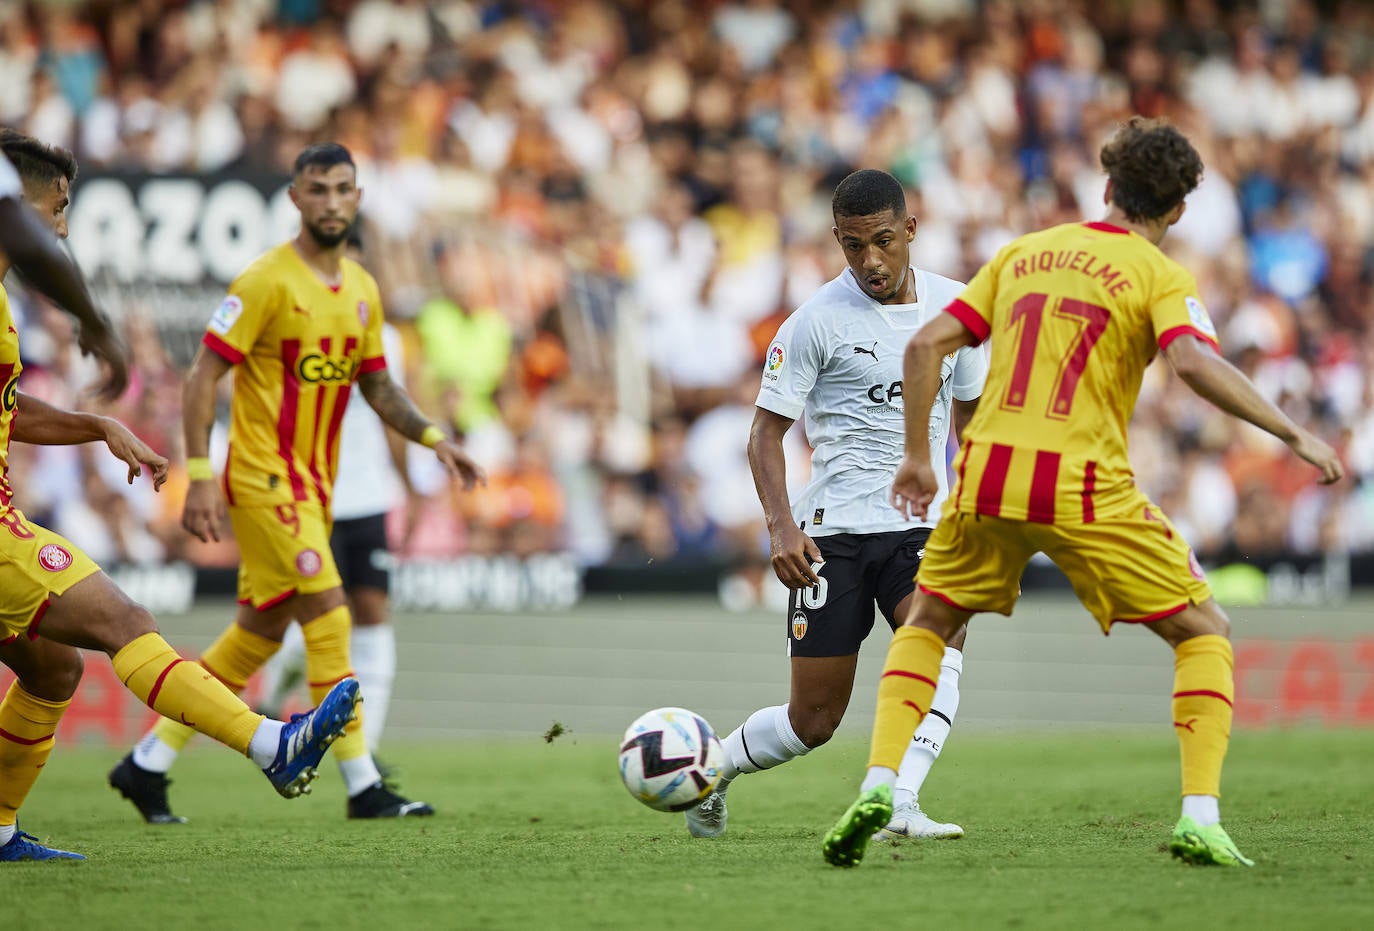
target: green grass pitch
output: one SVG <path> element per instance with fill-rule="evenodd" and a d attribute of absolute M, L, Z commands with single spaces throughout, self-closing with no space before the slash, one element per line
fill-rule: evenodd
<path fill-rule="evenodd" d="M 849 802 L 861 776 L 865 747 L 851 736 L 774 772 L 742 778 L 731 791 L 730 833 L 718 841 L 690 840 L 679 816 L 654 813 L 635 802 L 618 783 L 615 738 L 566 735 L 554 740 L 473 741 L 390 748 L 407 790 L 439 807 L 434 819 L 381 823 L 346 822 L 340 782 L 330 766 L 310 798 L 280 800 L 244 759 L 200 744 L 179 764 L 171 792 L 175 810 L 193 819 L 185 826 L 149 827 L 103 781 L 119 751 L 60 745 L 22 815 L 21 826 L 51 843 L 88 854 L 90 862 L 0 865 L 7 926 L 18 928 L 338 929 L 355 928 L 826 928 L 1054 929 L 1068 928 L 1374 928 L 1374 751 L 1370 732 L 1286 730 L 1236 733 L 1226 771 L 1225 823 L 1242 850 L 1259 862 L 1252 871 L 1191 868 L 1171 860 L 1162 848 L 1177 813 L 1177 756 L 1172 734 L 1124 728 L 1056 734 L 968 732 L 954 736 L 922 799 L 933 816 L 965 825 L 965 840 L 873 846 L 860 869 L 828 868 L 818 855 L 821 834 Z"/>

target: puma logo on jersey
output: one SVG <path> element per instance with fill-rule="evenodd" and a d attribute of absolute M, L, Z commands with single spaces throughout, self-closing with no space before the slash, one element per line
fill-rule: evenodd
<path fill-rule="evenodd" d="M 876 352 L 877 341 L 875 341 L 872 348 L 866 348 L 859 346 L 852 347 L 854 354 L 866 354 L 871 356 L 875 362 L 877 361 Z"/>

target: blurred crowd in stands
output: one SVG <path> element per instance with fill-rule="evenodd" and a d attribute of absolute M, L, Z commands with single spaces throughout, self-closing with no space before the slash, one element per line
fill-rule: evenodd
<path fill-rule="evenodd" d="M 493 477 L 486 491 L 466 497 L 417 468 L 417 486 L 444 506 L 421 507 L 407 544 L 413 554 L 572 551 L 583 564 L 702 558 L 766 559 L 767 543 L 744 451 L 762 352 L 784 316 L 844 265 L 829 231 L 832 186 L 854 167 L 884 167 L 906 183 L 918 225 L 914 263 L 965 280 L 1005 241 L 1030 229 L 1102 215 L 1098 146 L 1131 113 L 1169 116 L 1202 151 L 1208 174 L 1165 248 L 1196 274 L 1226 355 L 1294 416 L 1345 450 L 1352 479 L 1325 489 L 1277 443 L 1199 403 L 1163 365 L 1153 365 L 1131 431 L 1137 477 L 1206 558 L 1374 549 L 1374 18 L 1374 6 L 1354 0 L 1093 0 L 435 0 L 94 0 L 85 3 L 0 3 L 0 121 L 75 150 L 85 170 L 283 172 L 303 144 L 328 137 L 348 145 L 360 163 L 368 264 L 382 283 L 389 316 L 407 336 L 409 385 L 423 406 L 464 435 Z M 181 477 L 157 498 L 96 450 L 16 453 L 21 504 L 105 562 L 227 558 L 191 550 L 178 527 Z M 115 412 L 179 463 L 178 372 L 159 337 L 158 307 L 124 313 L 138 359 L 137 383 Z M 35 313 L 26 332 L 27 390 L 75 403 L 83 365 L 59 316 Z M 794 481 L 805 482 L 807 446 L 798 429 L 789 452 Z"/>

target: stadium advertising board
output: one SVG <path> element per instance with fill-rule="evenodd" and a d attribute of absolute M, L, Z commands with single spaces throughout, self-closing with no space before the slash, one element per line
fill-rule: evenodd
<path fill-rule="evenodd" d="M 299 216 L 289 201 L 286 176 L 246 173 L 221 173 L 207 176 L 84 172 L 74 188 L 68 213 L 71 249 L 87 274 L 97 281 L 110 281 L 125 285 L 142 282 L 173 285 L 226 284 L 263 250 L 295 234 Z"/>

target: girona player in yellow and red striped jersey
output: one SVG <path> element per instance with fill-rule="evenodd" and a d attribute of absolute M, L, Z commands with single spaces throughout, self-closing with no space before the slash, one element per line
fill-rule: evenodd
<path fill-rule="evenodd" d="M 201 540 L 218 539 L 225 504 L 240 550 L 238 618 L 203 655 L 201 665 L 237 692 L 277 649 L 291 620 L 299 621 L 306 644 L 306 670 L 312 697 L 351 675 L 350 613 L 330 545 L 330 501 L 339 453 L 339 434 L 348 398 L 356 386 L 384 423 L 404 437 L 433 449 L 441 464 L 470 489 L 484 475 L 461 448 L 417 410 L 405 392 L 387 373 L 381 338 L 383 312 L 377 281 L 343 253 L 362 198 L 352 157 L 342 145 L 327 143 L 308 146 L 296 160 L 290 194 L 301 215 L 300 235 L 262 255 L 236 279 L 210 321 L 186 384 L 183 412 L 190 484 L 182 525 Z M 171 814 L 166 797 L 166 775 L 192 731 L 172 721 L 162 721 L 110 773 L 111 784 L 129 798 L 148 822 L 183 821 Z M 386 786 L 364 741 L 359 718 L 333 746 L 348 793 L 349 818 L 399 817 L 434 813 L 428 804 L 406 800 Z M 235 369 L 228 457 L 218 486 L 207 457 L 217 382 Z"/>
<path fill-rule="evenodd" d="M 929 708 L 946 639 L 978 612 L 1012 613 L 1023 568 L 1034 553 L 1043 551 L 1059 566 L 1106 633 L 1114 622 L 1141 622 L 1175 648 L 1173 716 L 1182 758 L 1183 811 L 1169 846 L 1174 855 L 1195 863 L 1250 866 L 1221 827 L 1218 806 L 1221 771 L 1229 737 L 1233 692 L 1229 620 L 1216 604 L 1193 552 L 1161 511 L 1134 485 L 1125 433 L 1147 366 L 1161 352 L 1189 387 L 1222 409 L 1275 435 L 1321 471 L 1321 482 L 1336 482 L 1343 473 L 1336 453 L 1262 397 L 1245 376 L 1219 356 L 1216 334 L 1191 275 L 1157 248 L 1202 175 L 1202 161 L 1185 137 L 1168 123 L 1136 117 L 1123 127 L 1101 152 L 1109 214 L 1104 222 L 1063 225 L 1020 237 L 996 254 L 946 311 L 912 336 L 904 366 L 906 456 L 893 482 L 892 503 L 901 510 L 923 515 L 937 487 L 925 440 L 927 410 L 938 389 L 939 359 L 960 347 L 992 339 L 990 372 L 979 409 L 964 433 L 954 489 L 926 546 L 911 614 L 892 642 L 879 691 L 870 765 L 860 797 L 827 836 L 823 850 L 830 863 L 853 866 L 861 859 L 869 837 L 888 820 L 894 771 L 917 724 Z"/>

